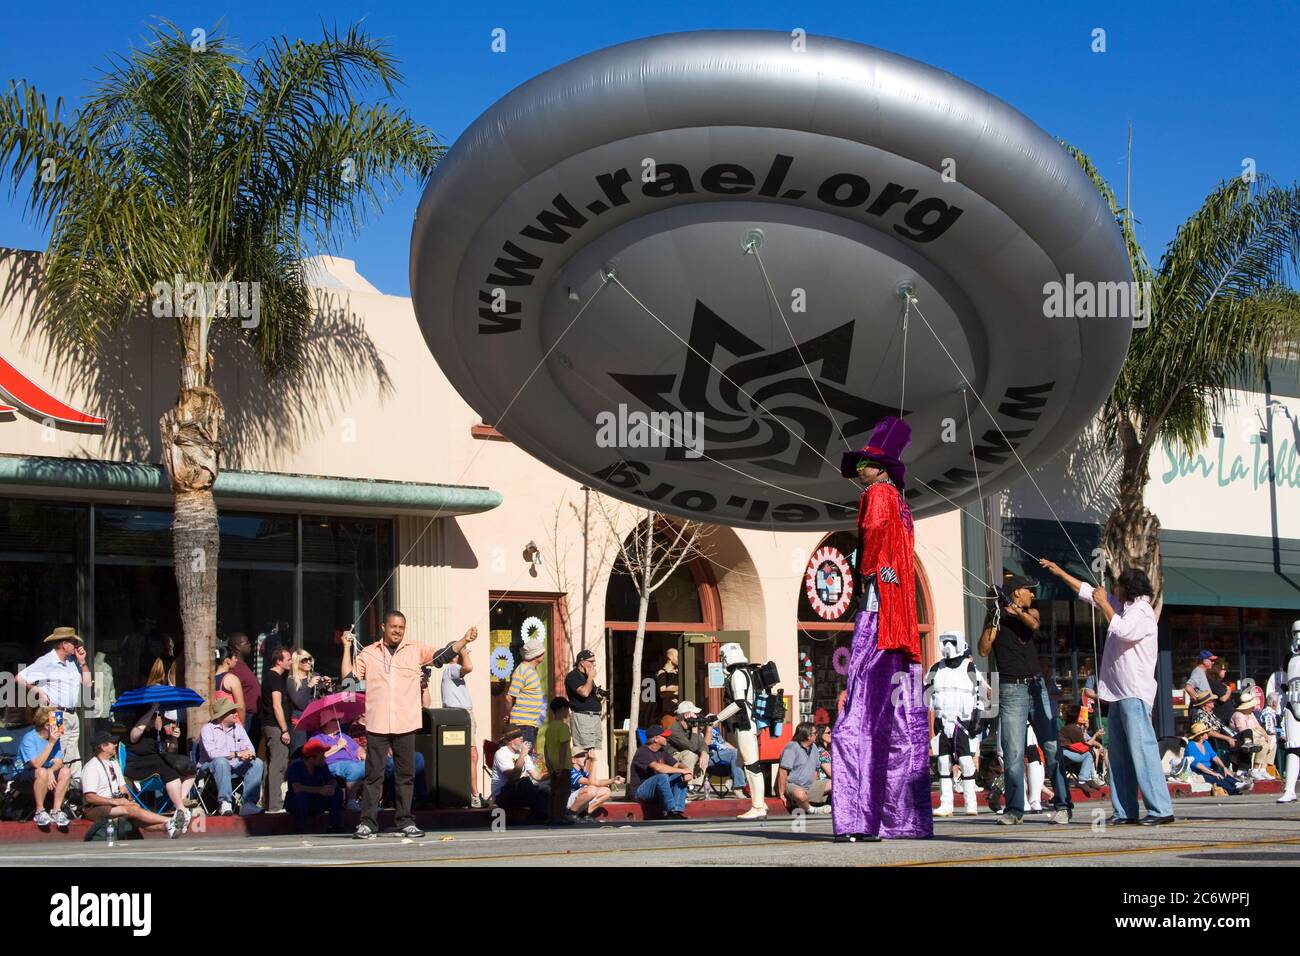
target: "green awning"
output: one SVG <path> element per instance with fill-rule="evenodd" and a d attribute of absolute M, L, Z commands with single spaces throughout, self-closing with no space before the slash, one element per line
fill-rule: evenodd
<path fill-rule="evenodd" d="M 1179 566 L 1166 563 L 1164 569 L 1164 601 L 1166 605 L 1245 607 L 1279 609 L 1300 607 L 1300 571 L 1250 570 Z"/>
<path fill-rule="evenodd" d="M 437 514 L 447 517 L 480 513 L 501 505 L 501 493 L 482 487 L 231 470 L 220 473 L 213 489 L 218 502 L 258 502 L 295 505 L 338 506 L 396 513 Z M 47 457 L 0 455 L 0 485 L 35 491 L 66 490 L 127 496 L 170 495 L 170 485 L 161 465 Z"/>

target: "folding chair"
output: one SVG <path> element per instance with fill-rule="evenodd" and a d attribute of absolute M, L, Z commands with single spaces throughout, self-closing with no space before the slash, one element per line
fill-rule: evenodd
<path fill-rule="evenodd" d="M 205 815 L 214 815 L 220 810 L 220 798 L 210 771 L 204 765 L 208 762 L 201 758 L 200 743 L 196 740 L 190 747 L 190 756 L 196 768 L 194 787 L 194 793 L 200 808 Z M 244 793 L 244 776 L 241 774 L 232 776 L 232 808 L 237 811 L 242 804 Z"/>
<path fill-rule="evenodd" d="M 171 812 L 174 808 L 166 792 L 165 785 L 161 777 L 156 773 L 139 781 L 131 780 L 126 773 L 126 750 L 124 744 L 118 743 L 118 762 L 127 791 L 135 802 L 144 809 L 161 814 Z M 151 798 L 146 802 L 146 796 Z"/>

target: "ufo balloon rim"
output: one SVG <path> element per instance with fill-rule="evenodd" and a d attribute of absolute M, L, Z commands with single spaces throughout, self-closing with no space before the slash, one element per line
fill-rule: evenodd
<path fill-rule="evenodd" d="M 919 518 L 989 495 L 1062 450 L 1092 418 L 1118 376 L 1134 323 L 1130 314 L 1047 315 L 1048 289 L 1107 289 L 1131 280 L 1125 247 L 1112 213 L 1077 163 L 1053 138 L 1004 101 L 932 66 L 847 40 L 808 36 L 800 51 L 787 33 L 712 31 L 651 37 L 586 54 L 529 80 L 485 111 L 453 145 L 425 189 L 412 235 L 411 287 L 420 330 L 444 373 L 473 409 L 526 451 L 574 479 L 620 498 L 666 512 L 741 527 L 811 530 L 848 527 L 855 516 L 858 489 L 838 473 L 839 453 L 862 444 L 880 415 L 902 413 L 914 432 L 907 454 L 909 502 Z M 698 445 L 686 440 L 694 416 L 700 421 Z M 900 287 L 915 295 L 905 310 Z"/>

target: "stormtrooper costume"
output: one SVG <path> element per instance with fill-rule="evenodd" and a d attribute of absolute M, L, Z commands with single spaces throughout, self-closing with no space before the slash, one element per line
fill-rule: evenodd
<path fill-rule="evenodd" d="M 980 713 L 988 708 L 988 684 L 970 656 L 965 638 L 961 632 L 949 631 L 940 635 L 941 659 L 930 668 L 925 677 L 925 692 L 934 716 L 934 735 L 931 741 L 931 753 L 937 756 L 940 782 L 940 805 L 934 812 L 934 816 L 951 816 L 954 811 L 954 774 L 960 773 L 966 815 L 977 814 L 974 752 L 977 745 Z"/>
<path fill-rule="evenodd" d="M 764 783 L 759 760 L 758 733 L 755 711 L 759 690 L 749 669 L 744 649 L 738 643 L 726 643 L 720 649 L 720 658 L 727 672 L 727 695 L 731 702 L 715 717 L 718 724 L 734 719 L 738 757 L 743 765 L 751 800 L 751 807 L 736 818 L 743 820 L 765 819 L 767 811 L 764 795 Z"/>
<path fill-rule="evenodd" d="M 1292 623 L 1290 647 L 1291 654 L 1285 672 L 1285 684 L 1282 690 L 1284 744 L 1286 749 L 1285 774 L 1285 789 L 1283 795 L 1278 799 L 1279 803 L 1296 802 L 1297 779 L 1300 775 L 1300 619 Z"/>

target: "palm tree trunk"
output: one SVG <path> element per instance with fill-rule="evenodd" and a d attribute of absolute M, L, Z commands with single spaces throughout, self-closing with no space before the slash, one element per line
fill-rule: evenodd
<path fill-rule="evenodd" d="M 174 567 L 184 638 L 184 684 L 210 702 L 212 695 L 212 673 L 216 626 L 219 525 L 212 487 L 219 472 L 224 411 L 219 397 L 209 384 L 208 364 L 201 348 L 198 321 L 190 321 L 183 330 L 184 353 L 178 402 L 160 420 L 164 464 L 174 493 L 173 546 Z M 189 711 L 188 733 L 194 740 L 210 715 L 208 703 Z"/>
<path fill-rule="evenodd" d="M 1158 619 L 1163 603 L 1163 574 L 1159 535 L 1161 526 L 1158 517 L 1145 506 L 1144 489 L 1148 479 L 1149 451 L 1143 451 L 1136 430 L 1128 420 L 1120 426 L 1120 438 L 1123 454 L 1123 467 L 1120 477 L 1116 504 L 1103 529 L 1103 544 L 1108 560 L 1108 568 L 1112 581 L 1126 568 L 1140 569 L 1148 575 L 1153 589 L 1152 605 Z"/>

